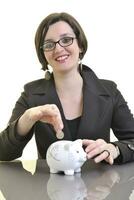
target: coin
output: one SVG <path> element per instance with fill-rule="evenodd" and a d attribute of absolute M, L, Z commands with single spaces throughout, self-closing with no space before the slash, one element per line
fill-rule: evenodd
<path fill-rule="evenodd" d="M 61 131 L 56 133 L 56 137 L 59 139 L 63 139 L 64 137 L 64 133 L 65 132 Z"/>

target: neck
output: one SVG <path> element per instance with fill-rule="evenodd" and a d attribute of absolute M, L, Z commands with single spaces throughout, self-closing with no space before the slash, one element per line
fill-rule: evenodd
<path fill-rule="evenodd" d="M 65 74 L 54 74 L 54 78 L 57 92 L 61 93 L 65 93 L 65 91 L 69 92 L 73 91 L 72 92 L 74 91 L 75 93 L 77 89 L 81 90 L 83 85 L 83 80 L 79 72 L 75 70 Z"/>

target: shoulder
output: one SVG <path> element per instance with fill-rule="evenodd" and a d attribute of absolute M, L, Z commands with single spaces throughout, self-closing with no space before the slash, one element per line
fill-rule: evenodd
<path fill-rule="evenodd" d="M 30 82 L 29 82 L 24 85 L 25 88 L 30 88 L 37 87 L 41 84 L 46 82 L 47 81 L 43 78 L 41 79 L 34 80 Z"/>
<path fill-rule="evenodd" d="M 110 80 L 103 79 L 99 79 L 100 82 L 103 86 L 108 92 L 110 95 L 110 96 L 115 97 L 119 94 L 120 94 L 120 92 L 117 87 L 117 85 L 114 81 Z"/>
<path fill-rule="evenodd" d="M 100 83 L 101 84 L 106 88 L 113 91 L 117 88 L 117 85 L 114 81 L 105 79 L 99 79 Z"/>
<path fill-rule="evenodd" d="M 43 77 L 42 79 L 35 80 L 27 83 L 24 85 L 24 88 L 25 92 L 29 93 L 33 93 L 37 91 L 40 91 L 40 89 L 45 88 L 45 87 L 47 83 L 47 79 L 46 81 Z"/>
<path fill-rule="evenodd" d="M 86 84 L 92 85 L 92 88 L 95 89 L 97 88 L 97 90 L 101 90 L 102 91 L 103 89 L 109 93 L 111 95 L 115 94 L 115 93 L 117 90 L 117 85 L 113 80 L 101 79 L 98 77 L 92 69 L 84 65 L 84 72 L 86 76 L 84 77 L 86 77 L 86 81 L 89 82 Z"/>

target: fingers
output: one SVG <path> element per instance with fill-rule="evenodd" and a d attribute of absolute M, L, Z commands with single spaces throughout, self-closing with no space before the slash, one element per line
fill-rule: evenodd
<path fill-rule="evenodd" d="M 43 115 L 41 119 L 39 120 L 52 124 L 56 132 L 61 131 L 63 128 L 63 124 L 60 112 L 57 106 L 53 104 L 49 104 L 51 105 L 47 105 L 42 108 Z"/>
<path fill-rule="evenodd" d="M 85 139 L 84 138 L 82 142 L 84 146 L 88 146 L 90 144 L 94 142 L 94 140 Z"/>
<path fill-rule="evenodd" d="M 88 155 L 88 157 L 89 159 L 94 157 L 99 154 L 103 151 L 104 151 L 104 147 L 106 143 L 105 144 L 104 140 L 100 139 L 96 140 L 93 140 L 95 141 L 91 140 L 87 141 L 87 148 L 86 146 L 85 150 Z"/>
<path fill-rule="evenodd" d="M 29 111 L 29 118 L 34 121 L 36 122 L 37 121 L 41 121 L 43 122 L 52 124 L 56 132 L 59 131 L 61 131 L 63 128 L 63 124 L 60 112 L 58 108 L 55 104 L 48 104 L 46 105 L 40 106 L 32 108 Z"/>
<path fill-rule="evenodd" d="M 114 160 L 113 159 L 113 158 L 110 153 L 109 154 L 107 150 L 105 150 L 96 157 L 94 159 L 95 162 L 98 163 L 104 160 L 110 164 L 112 165 Z"/>
<path fill-rule="evenodd" d="M 114 161 L 114 155 L 115 149 L 114 145 L 110 144 L 111 143 L 106 143 L 103 139 L 100 139 L 96 140 L 83 140 L 83 145 L 86 146 L 85 151 L 87 154 L 87 158 L 90 159 L 94 159 L 95 162 L 98 163 L 104 160 L 110 164 L 112 165 Z"/>

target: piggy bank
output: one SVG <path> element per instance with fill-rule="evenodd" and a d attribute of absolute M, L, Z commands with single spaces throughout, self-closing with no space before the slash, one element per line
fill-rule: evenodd
<path fill-rule="evenodd" d="M 86 154 L 82 147 L 82 140 L 79 139 L 74 141 L 70 141 L 64 140 L 55 142 L 50 145 L 47 151 L 46 158 L 47 163 L 50 169 L 50 173 L 57 173 L 62 171 L 67 175 L 73 175 L 75 171 L 76 172 L 81 172 L 81 167 L 84 163 L 86 160 Z"/>

